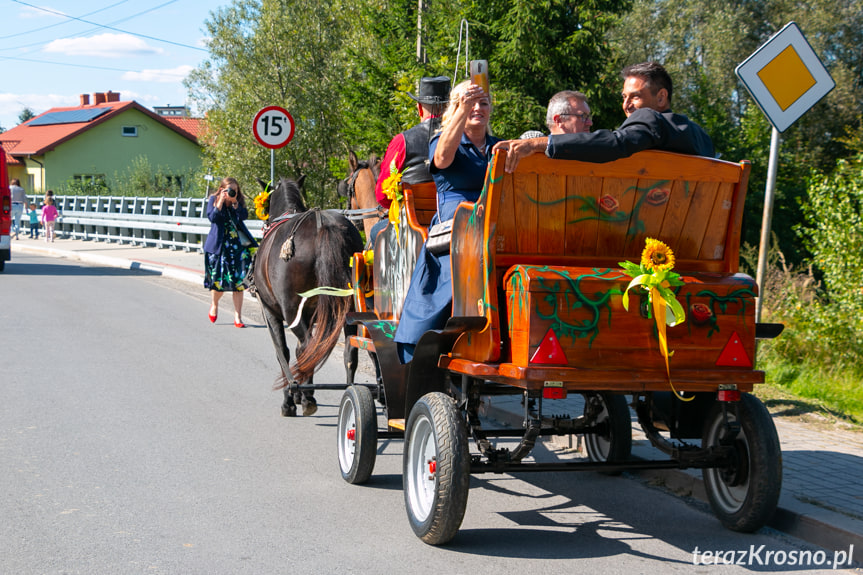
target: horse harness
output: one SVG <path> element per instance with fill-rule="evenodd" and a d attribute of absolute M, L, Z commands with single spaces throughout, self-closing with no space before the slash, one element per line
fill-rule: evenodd
<path fill-rule="evenodd" d="M 294 244 L 293 240 L 296 233 L 303 223 L 311 214 L 315 213 L 316 229 L 319 229 L 322 225 L 322 216 L 320 208 L 316 207 L 299 214 L 294 213 L 288 214 L 284 214 L 274 219 L 267 227 L 264 233 L 264 239 L 276 228 L 283 223 L 289 221 L 294 218 L 297 218 L 289 236 L 282 245 L 280 249 L 279 256 L 283 261 L 288 261 L 294 254 Z"/>
<path fill-rule="evenodd" d="M 310 214 L 315 213 L 316 217 L 316 230 L 322 226 L 322 217 L 320 208 L 313 208 L 299 214 L 294 213 L 284 214 L 267 223 L 264 229 L 263 239 L 271 234 L 277 227 L 295 217 L 299 218 L 289 236 L 282 245 L 280 249 L 279 256 L 282 260 L 287 261 L 294 255 L 294 250 L 293 239 L 296 232 L 303 222 Z M 254 282 L 254 269 L 257 257 L 257 252 L 252 258 L 246 277 L 245 282 L 248 290 L 253 297 L 257 297 L 257 288 Z"/>

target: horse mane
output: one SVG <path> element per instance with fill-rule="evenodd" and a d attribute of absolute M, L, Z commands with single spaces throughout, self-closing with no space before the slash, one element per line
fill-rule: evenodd
<path fill-rule="evenodd" d="M 357 166 L 357 170 L 364 169 L 370 169 L 376 182 L 378 178 L 380 173 L 381 160 L 376 154 L 372 153 L 368 160 L 359 161 Z"/>
<path fill-rule="evenodd" d="M 281 178 L 270 196 L 269 203 L 269 211 L 271 217 L 277 217 L 287 213 L 301 213 L 307 211 L 300 185 L 293 180 L 286 178 Z"/>

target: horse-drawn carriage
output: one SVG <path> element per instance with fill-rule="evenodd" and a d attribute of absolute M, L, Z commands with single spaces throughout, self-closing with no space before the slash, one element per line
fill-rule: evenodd
<path fill-rule="evenodd" d="M 776 508 L 781 484 L 781 456 L 778 438 L 768 411 L 750 392 L 765 376 L 754 368 L 757 338 L 776 336 L 782 327 L 755 323 L 756 282 L 738 271 L 740 232 L 749 165 L 663 152 L 644 152 L 605 165 L 550 159 L 538 154 L 522 160 L 514 174 L 505 173 L 503 151 L 492 158 L 480 200 L 460 205 L 452 225 L 453 312 L 445 328 L 424 334 L 410 363 L 401 364 L 393 339 L 406 290 L 435 205 L 434 184 L 405 187 L 398 217 L 378 236 L 374 254 L 358 252 L 353 257 L 354 310 L 347 322 L 360 331 L 346 339 L 346 362 L 355 364 L 358 349 L 372 352 L 378 371 L 378 386 L 350 385 L 341 401 L 338 422 L 338 460 L 345 481 L 362 484 L 372 474 L 379 437 L 404 437 L 404 496 L 412 529 L 425 543 L 442 544 L 456 536 L 466 508 L 470 474 L 542 469 L 615 471 L 650 468 L 701 468 L 712 509 L 727 528 L 751 532 L 763 526 Z M 639 260 L 646 238 L 657 238 L 673 249 L 683 285 L 672 288 L 688 319 L 674 327 L 659 324 L 646 292 L 631 289 L 629 310 L 623 308 L 623 295 L 632 278 L 621 269 L 620 261 Z M 546 435 L 585 434 L 589 460 L 536 464 L 528 457 L 536 440 Z M 481 410 L 488 397 L 513 394 L 523 398 L 524 420 L 517 445 L 511 441 L 513 429 L 488 429 Z M 649 442 L 669 457 L 658 461 L 631 460 L 631 405 Z M 584 397 L 584 415 L 574 418 L 544 419 L 542 400 L 561 398 L 577 393 Z M 379 429 L 375 399 L 385 406 L 386 426 Z M 499 437 L 509 437 L 512 448 L 500 447 Z M 669 359 L 662 351 L 665 345 L 674 352 Z"/>

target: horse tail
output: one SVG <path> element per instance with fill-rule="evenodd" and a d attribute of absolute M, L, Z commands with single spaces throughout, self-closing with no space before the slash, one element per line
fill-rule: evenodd
<path fill-rule="evenodd" d="M 298 381 L 307 381 L 313 374 L 328 358 L 340 338 L 348 314 L 352 308 L 352 298 L 326 295 L 317 295 L 317 304 L 312 323 L 312 333 L 302 350 L 299 350 L 294 363 L 291 367 L 294 379 Z M 318 252 L 315 267 L 316 285 L 343 288 L 349 287 L 350 279 L 349 259 L 353 253 L 362 249 L 362 244 L 358 232 L 346 219 L 344 225 L 330 221 L 325 223 L 319 227 L 316 242 Z"/>

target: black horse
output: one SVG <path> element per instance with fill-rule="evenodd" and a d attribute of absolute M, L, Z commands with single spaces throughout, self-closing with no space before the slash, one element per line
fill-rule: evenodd
<path fill-rule="evenodd" d="M 319 295 L 308 298 L 302 306 L 300 294 L 319 287 L 347 288 L 350 281 L 349 257 L 364 248 L 358 229 L 340 213 L 306 208 L 301 193 L 302 178 L 297 182 L 282 178 L 270 195 L 269 204 L 270 224 L 255 257 L 253 281 L 282 371 L 275 389 L 284 389 L 283 416 L 295 416 L 297 412 L 296 402 L 301 402 L 304 416 L 313 414 L 317 409 L 313 389 L 297 391 L 293 384 L 312 384 L 315 370 L 324 363 L 340 338 L 347 314 L 352 308 L 352 298 L 329 295 Z M 298 340 L 295 362 L 291 364 L 284 326 L 286 321 Z"/>

